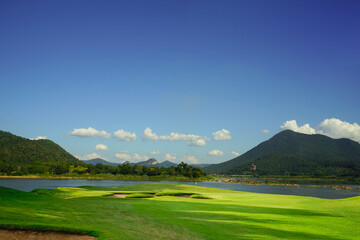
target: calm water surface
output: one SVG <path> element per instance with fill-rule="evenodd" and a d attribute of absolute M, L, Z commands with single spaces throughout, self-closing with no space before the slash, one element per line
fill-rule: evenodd
<path fill-rule="evenodd" d="M 321 198 L 334 199 L 346 198 L 356 196 L 360 196 L 360 190 L 358 189 L 359 185 L 339 184 L 332 184 L 335 185 L 350 186 L 354 190 L 342 190 L 338 191 L 327 188 L 318 188 L 308 187 L 308 185 L 300 185 L 300 187 L 264 185 L 247 185 L 231 183 L 205 182 L 183 182 L 158 181 L 156 182 L 171 183 L 184 184 L 232 190 L 258 193 L 279 194 L 305 196 L 317 197 Z M 0 186 L 6 187 L 28 192 L 37 188 L 50 189 L 54 189 L 58 187 L 69 187 L 88 186 L 111 187 L 124 186 L 140 184 L 153 182 L 155 181 L 131 181 L 109 180 L 93 180 L 71 179 L 0 179 Z"/>

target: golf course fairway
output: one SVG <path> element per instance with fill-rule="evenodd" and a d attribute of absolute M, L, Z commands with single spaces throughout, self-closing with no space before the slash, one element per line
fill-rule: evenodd
<path fill-rule="evenodd" d="M 149 183 L 144 184 L 120 187 L 94 187 L 60 188 L 52 190 L 43 189 L 34 191 L 29 193 L 11 189 L 0 187 L 0 228 L 33 229 L 68 231 L 83 233 L 95 236 L 99 239 L 228 239 L 322 239 L 330 240 L 343 239 L 360 239 L 360 197 L 332 200 L 309 197 L 252 193 L 210 188 L 168 183 Z"/>

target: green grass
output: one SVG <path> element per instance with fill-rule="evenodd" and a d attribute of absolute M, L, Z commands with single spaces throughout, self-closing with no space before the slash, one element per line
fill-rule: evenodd
<path fill-rule="evenodd" d="M 99 236 L 99 239 L 227 239 L 320 239 L 328 240 L 357 239 L 360 234 L 360 197 L 337 200 L 330 200 L 308 197 L 250 193 L 177 184 L 165 183 L 151 183 L 138 185 L 110 188 L 93 187 L 61 188 L 53 190 L 38 190 L 34 193 L 28 193 L 0 187 L 0 225 L 7 227 L 46 229 L 54 229 L 86 233 Z M 212 199 L 184 198 L 168 195 L 157 197 L 138 199 L 127 198 L 123 199 L 105 197 L 116 193 L 142 194 L 147 193 L 190 193 L 208 197 Z"/>

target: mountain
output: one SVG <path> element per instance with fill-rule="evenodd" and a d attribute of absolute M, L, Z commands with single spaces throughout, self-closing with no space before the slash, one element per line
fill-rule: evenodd
<path fill-rule="evenodd" d="M 270 175 L 315 175 L 319 176 L 334 175 L 351 175 L 360 176 L 360 144 L 349 139 L 334 139 L 320 134 L 310 135 L 297 133 L 290 130 L 286 130 L 277 134 L 270 139 L 262 143 L 240 156 L 228 161 L 205 168 L 205 172 L 210 173 L 243 174 L 250 172 L 250 164 L 255 163 L 257 174 Z"/>
<path fill-rule="evenodd" d="M 96 159 L 86 160 L 81 160 L 84 162 L 88 164 L 92 164 L 95 165 L 99 163 L 108 165 L 115 166 L 115 167 L 119 165 L 119 163 L 110 162 L 102 159 L 100 158 L 94 158 Z"/>
<path fill-rule="evenodd" d="M 134 163 L 130 163 L 130 165 L 135 166 L 133 165 L 144 166 L 149 167 L 154 166 L 152 167 L 157 167 L 158 162 L 159 163 L 156 159 L 152 158 L 148 159 L 149 160 Z"/>
<path fill-rule="evenodd" d="M 174 166 L 172 167 L 176 167 L 178 164 L 172 162 L 167 160 L 167 161 L 162 162 L 157 164 L 156 167 L 161 167 L 168 168 Z"/>
<path fill-rule="evenodd" d="M 196 167 L 202 169 L 206 168 L 214 164 L 190 164 L 191 166 Z"/>
<path fill-rule="evenodd" d="M 17 166 L 24 166 L 40 164 L 51 163 L 59 163 L 63 162 L 71 164 L 80 165 L 82 164 L 82 162 L 67 152 L 61 147 L 52 141 L 47 139 L 37 140 L 32 140 L 17 136 L 5 131 L 0 131 L 0 164 L 10 165 Z"/>

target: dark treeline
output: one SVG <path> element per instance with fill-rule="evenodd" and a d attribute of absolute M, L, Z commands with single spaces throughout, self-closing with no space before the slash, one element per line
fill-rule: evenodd
<path fill-rule="evenodd" d="M 207 175 L 199 168 L 190 166 L 183 162 L 178 165 L 179 166 L 166 168 L 150 167 L 126 164 L 116 166 L 107 165 L 99 163 L 95 165 L 83 163 L 83 164 L 74 165 L 64 162 L 52 163 L 54 162 L 23 166 L 12 165 L 0 162 L 0 173 L 4 175 L 18 175 L 38 174 L 61 175 L 68 174 L 91 175 L 101 174 L 124 175 L 154 176 L 183 176 L 193 178 L 198 178 Z"/>

